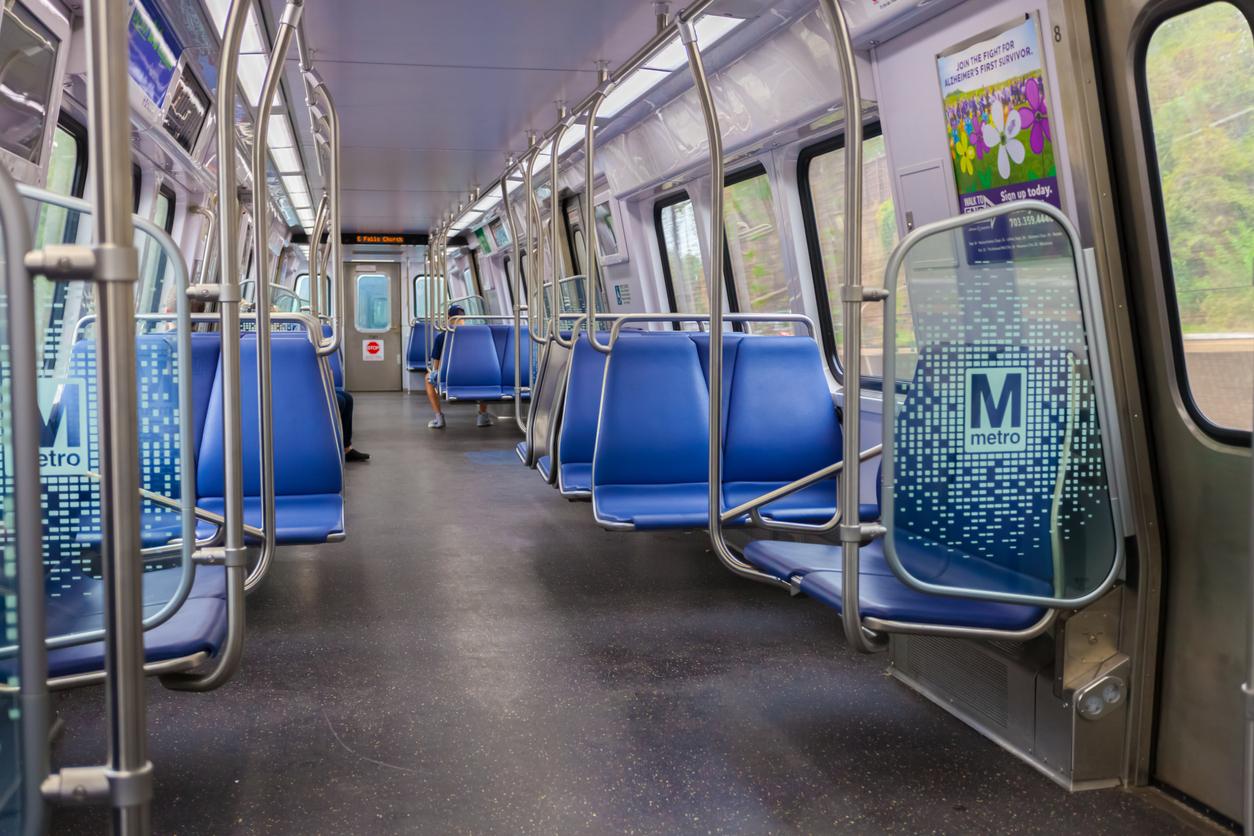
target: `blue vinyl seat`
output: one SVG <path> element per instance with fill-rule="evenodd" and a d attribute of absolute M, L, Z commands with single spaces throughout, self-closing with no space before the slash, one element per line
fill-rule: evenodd
<path fill-rule="evenodd" d="M 986 344 L 942 344 L 923 349 L 899 416 L 893 528 L 897 554 L 906 570 L 919 580 L 941 586 L 1047 597 L 1055 594 L 1054 512 L 1065 491 L 1073 368 L 1068 353 Z M 1040 607 L 923 593 L 901 582 L 888 564 L 882 540 L 861 549 L 859 599 L 863 616 L 909 623 L 1021 630 L 1038 623 L 1046 611 Z M 1023 374 L 1024 443 L 1000 449 L 968 445 L 962 433 L 966 422 L 952 418 L 963 413 L 971 370 L 979 368 Z M 840 545 L 759 541 L 746 546 L 745 559 L 760 569 L 782 579 L 796 579 L 801 591 L 840 610 L 843 571 Z M 1004 409 L 1015 408 L 1008 398 Z"/>
<path fill-rule="evenodd" d="M 685 333 L 661 333 L 642 339 L 618 340 L 607 364 L 592 469 L 593 476 L 592 501 L 596 522 L 609 528 L 646 529 L 706 526 L 708 515 L 708 390 L 697 343 Z M 733 354 L 738 341 L 729 339 L 724 352 Z"/>
<path fill-rule="evenodd" d="M 592 471 L 607 356 L 591 346 L 585 333 L 576 339 L 571 357 L 563 408 L 563 418 L 558 434 L 556 454 L 557 462 L 557 484 L 562 495 L 570 497 L 590 497 L 592 490 Z M 602 343 L 608 342 L 608 334 L 600 334 L 598 338 Z M 628 335 L 621 334 L 619 340 L 629 339 Z"/>
<path fill-rule="evenodd" d="M 180 608 L 166 621 L 144 633 L 145 663 L 153 663 L 183 659 L 202 652 L 214 656 L 221 647 L 227 634 L 227 612 L 225 570 L 220 567 L 197 567 L 191 592 Z M 56 636 L 99 629 L 103 625 L 104 587 L 102 579 L 83 577 L 46 600 L 48 636 Z M 99 671 L 104 669 L 104 642 L 87 643 L 48 651 L 48 677 L 55 678 Z M 157 614 L 172 598 L 181 580 L 182 569 L 177 567 L 143 573 L 143 618 Z M 0 675 L 10 675 L 14 668 L 14 658 L 0 660 Z"/>
<path fill-rule="evenodd" d="M 411 372 L 424 372 L 428 371 L 427 348 L 427 340 L 428 324 L 422 320 L 413 322 L 410 330 L 406 353 L 406 369 Z"/>
<path fill-rule="evenodd" d="M 501 398 L 514 399 L 514 354 L 515 338 L 512 324 L 502 325 L 494 325 L 487 326 L 492 330 L 494 340 L 497 345 L 499 355 Z M 520 328 L 519 359 L 521 373 L 522 399 L 529 399 L 531 393 L 529 384 L 532 361 L 533 342 L 530 338 L 528 326 L 524 325 Z"/>
<path fill-rule="evenodd" d="M 343 363 L 343 343 L 332 353 L 327 358 L 332 377 L 333 385 L 336 389 L 341 389 L 345 388 L 344 370 Z M 322 326 L 322 332 L 324 339 L 330 339 L 333 335 L 333 329 L 331 325 L 324 323 Z"/>
<path fill-rule="evenodd" d="M 827 385 L 818 344 L 808 337 L 780 336 L 742 338 L 735 358 L 734 373 L 723 388 L 728 395 L 725 417 L 723 488 L 726 507 L 732 508 L 841 460 L 843 454 L 841 425 Z M 828 521 L 836 511 L 837 481 L 833 478 L 808 486 L 761 508 L 762 517 L 773 521 L 814 524 Z M 878 516 L 877 504 L 864 504 L 860 510 L 861 518 L 875 520 Z"/>
<path fill-rule="evenodd" d="M 276 517 L 275 536 L 279 545 L 324 543 L 344 536 L 342 451 L 338 433 L 338 414 L 333 391 L 329 389 L 313 345 L 303 333 L 275 334 L 272 340 L 275 496 Z M 256 336 L 248 334 L 241 336 L 242 425 L 246 524 L 262 527 L 256 375 Z M 211 396 L 198 469 L 198 506 L 220 515 L 224 508 L 221 370 Z"/>

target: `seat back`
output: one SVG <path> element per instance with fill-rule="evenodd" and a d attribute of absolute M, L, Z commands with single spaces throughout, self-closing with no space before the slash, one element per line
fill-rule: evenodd
<path fill-rule="evenodd" d="M 763 336 L 740 339 L 732 378 L 723 386 L 729 398 L 726 414 L 723 473 L 725 482 L 791 482 L 840 460 L 842 453 L 842 435 L 837 413 L 829 391 L 818 344 L 809 337 Z"/>
<path fill-rule="evenodd" d="M 406 366 L 408 371 L 426 371 L 428 368 L 426 339 L 428 330 L 428 323 L 422 320 L 418 320 L 413 323 L 410 330 L 406 354 Z"/>
<path fill-rule="evenodd" d="M 221 342 L 219 333 L 193 333 L 191 337 L 192 347 L 192 402 L 195 451 L 198 457 L 210 400 L 220 360 Z"/>
<path fill-rule="evenodd" d="M 921 351 L 910 387 L 896 420 L 893 527 L 897 537 L 929 543 L 1053 584 L 1054 578 L 1053 523 L 1071 438 L 1074 357 L 1065 350 L 1042 350 L 1018 346 L 973 342 L 932 344 Z"/>
<path fill-rule="evenodd" d="M 446 337 L 447 387 L 452 391 L 459 387 L 499 387 L 501 383 L 501 372 L 500 355 L 496 340 L 489 325 L 461 325 L 456 328 L 452 346 L 447 345 L 450 338 Z"/>
<path fill-rule="evenodd" d="M 512 324 L 497 325 L 490 325 L 498 349 L 501 380 L 502 387 L 511 389 L 514 385 L 514 364 L 515 338 Z M 531 373 L 533 342 L 530 338 L 528 326 L 522 325 L 520 329 L 519 357 L 520 383 L 525 388 L 531 384 L 533 375 Z"/>
<path fill-rule="evenodd" d="M 729 413 L 730 396 L 736 371 L 738 353 L 745 335 L 737 332 L 728 332 L 723 335 L 723 361 L 722 378 L 724 382 L 722 389 L 722 427 L 725 438 Z M 709 372 L 710 334 L 702 332 L 687 332 L 686 336 L 692 340 L 697 350 L 703 376 L 709 391 Z M 761 337 L 751 339 L 763 339 Z"/>
<path fill-rule="evenodd" d="M 543 365 L 534 387 L 529 415 L 529 422 L 532 447 L 529 464 L 533 464 L 541 458 L 553 454 L 557 429 L 563 423 L 562 406 L 567 377 L 567 369 L 571 355 L 571 350 L 556 342 L 550 342 L 544 355 Z M 512 355 L 510 359 L 509 382 L 512 386 Z M 555 468 L 550 468 L 550 474 L 555 473 Z"/>
<path fill-rule="evenodd" d="M 339 389 L 345 388 L 343 357 L 343 342 L 338 348 L 326 358 L 330 369 L 334 388 Z M 324 323 L 322 327 L 323 339 L 330 339 L 333 335 L 332 325 Z"/>
<path fill-rule="evenodd" d="M 563 417 L 555 453 L 558 464 L 592 463 L 595 450 L 607 356 L 593 348 L 584 333 L 576 340 L 571 357 L 563 406 Z M 597 336 L 602 343 L 608 342 L 608 335 L 602 334 Z M 619 341 L 631 338 L 625 334 L 620 334 Z"/>
<path fill-rule="evenodd" d="M 697 483 L 707 481 L 708 422 L 708 392 L 696 344 L 686 334 L 655 334 L 647 338 L 617 340 L 605 368 L 604 396 L 601 400 L 593 462 L 593 485 L 644 485 Z"/>
<path fill-rule="evenodd" d="M 274 333 L 271 340 L 273 395 L 275 496 L 291 496 L 341 494 L 343 487 L 342 456 L 337 433 L 337 404 L 323 372 L 314 347 L 304 333 Z M 241 376 L 242 450 L 245 496 L 260 496 L 259 420 L 256 371 L 257 347 L 255 334 L 242 334 L 241 338 Z M 222 377 L 220 366 L 210 400 L 202 443 L 197 485 L 200 496 L 223 497 L 223 459 Z"/>

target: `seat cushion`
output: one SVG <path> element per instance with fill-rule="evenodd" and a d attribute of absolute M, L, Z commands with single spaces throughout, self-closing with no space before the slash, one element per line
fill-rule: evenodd
<path fill-rule="evenodd" d="M 515 452 L 523 463 L 526 463 L 528 459 L 529 447 L 526 441 L 519 441 L 515 448 Z"/>
<path fill-rule="evenodd" d="M 333 535 L 344 534 L 344 504 L 341 494 L 305 495 L 276 497 L 276 544 L 283 545 L 314 544 L 324 543 Z M 259 497 L 246 497 L 244 502 L 245 524 L 258 528 L 262 527 L 261 501 Z M 219 497 L 199 498 L 198 507 L 216 514 L 224 514 L 224 500 Z"/>
<path fill-rule="evenodd" d="M 619 525 L 628 524 L 640 530 L 670 528 L 706 528 L 708 521 L 708 492 L 706 483 L 685 483 L 660 485 L 598 486 L 594 492 L 594 513 L 599 523 Z M 743 524 L 742 520 L 731 524 Z"/>
<path fill-rule="evenodd" d="M 505 396 L 500 386 L 461 386 L 449 384 L 446 388 L 446 397 L 451 400 L 498 400 Z"/>
<path fill-rule="evenodd" d="M 560 465 L 559 476 L 559 486 L 563 494 L 570 495 L 574 494 L 585 495 L 592 491 L 592 465 L 588 463 L 567 463 L 563 461 Z"/>
<path fill-rule="evenodd" d="M 763 507 L 761 516 L 772 521 L 813 524 L 825 523 L 834 515 L 836 503 L 836 485 L 834 481 L 823 481 L 799 490 Z M 763 482 L 724 482 L 724 501 L 728 508 L 742 504 L 781 487 L 787 483 Z M 879 506 L 873 503 L 866 503 L 859 508 L 862 521 L 876 521 L 879 516 Z"/>
<path fill-rule="evenodd" d="M 215 655 L 225 638 L 227 628 L 225 570 L 221 567 L 197 567 L 192 590 L 181 608 L 166 621 L 144 634 L 145 660 L 150 663 L 182 658 L 203 652 Z M 53 636 L 98 629 L 103 625 L 104 587 L 101 579 L 82 578 L 70 590 L 63 590 L 48 600 L 48 635 Z M 88 644 L 52 650 L 48 653 L 49 677 L 59 677 L 104 670 L 104 642 L 93 642 Z M 143 573 L 144 617 L 148 618 L 160 611 L 173 596 L 182 577 L 181 567 Z M 0 671 L 12 664 L 10 659 L 0 666 Z"/>
<path fill-rule="evenodd" d="M 546 482 L 551 481 L 552 467 L 552 460 L 550 456 L 541 456 L 537 461 L 536 468 L 542 477 Z"/>
<path fill-rule="evenodd" d="M 879 540 L 863 547 L 860 556 L 860 605 L 863 616 L 910 623 L 976 627 L 1007 630 L 1022 630 L 1038 622 L 1045 612 L 1043 608 L 928 594 L 910 588 L 899 580 L 888 565 Z M 800 577 L 801 591 L 841 611 L 843 556 L 840 545 L 772 541 L 754 541 L 743 550 L 746 560 L 761 570 L 781 579 Z M 998 570 L 995 565 L 968 559 L 957 561 L 931 550 L 909 547 L 902 554 L 903 563 L 924 581 L 974 586 L 973 575 Z M 1049 594 L 1049 590 L 1030 584 L 1019 589 L 1034 594 Z"/>

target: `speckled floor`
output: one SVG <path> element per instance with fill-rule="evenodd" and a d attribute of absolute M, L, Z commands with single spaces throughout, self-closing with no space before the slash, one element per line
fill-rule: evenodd
<path fill-rule="evenodd" d="M 173 694 L 150 682 L 150 749 L 157 775 L 152 827 L 157 834 L 630 833 L 1188 833 L 1202 826 L 1148 794 L 1115 790 L 1069 795 L 947 714 L 883 675 L 885 660 L 847 651 L 831 610 L 737 578 L 718 566 L 702 533 L 616 534 L 595 527 L 588 504 L 567 503 L 509 452 L 519 436 L 510 422 L 476 430 L 470 408 L 451 409 L 446 432 L 426 430 L 427 411 L 415 396 L 358 395 L 357 442 L 374 461 L 349 468 L 349 540 L 344 544 L 281 550 L 271 578 L 250 600 L 245 664 L 233 682 L 214 694 Z M 83 764 L 103 757 L 101 690 L 90 689 L 60 696 L 55 705 L 68 727 L 54 754 L 58 764 Z M 54 833 L 106 833 L 103 811 L 57 812 Z"/>

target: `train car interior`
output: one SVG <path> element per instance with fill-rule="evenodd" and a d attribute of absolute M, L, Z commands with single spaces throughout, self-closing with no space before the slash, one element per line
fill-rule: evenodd
<path fill-rule="evenodd" d="M 0 596 L 0 834 L 712 833 L 1224 833 L 1254 829 L 1254 0 L 5 0 L 0 8 Z"/>

